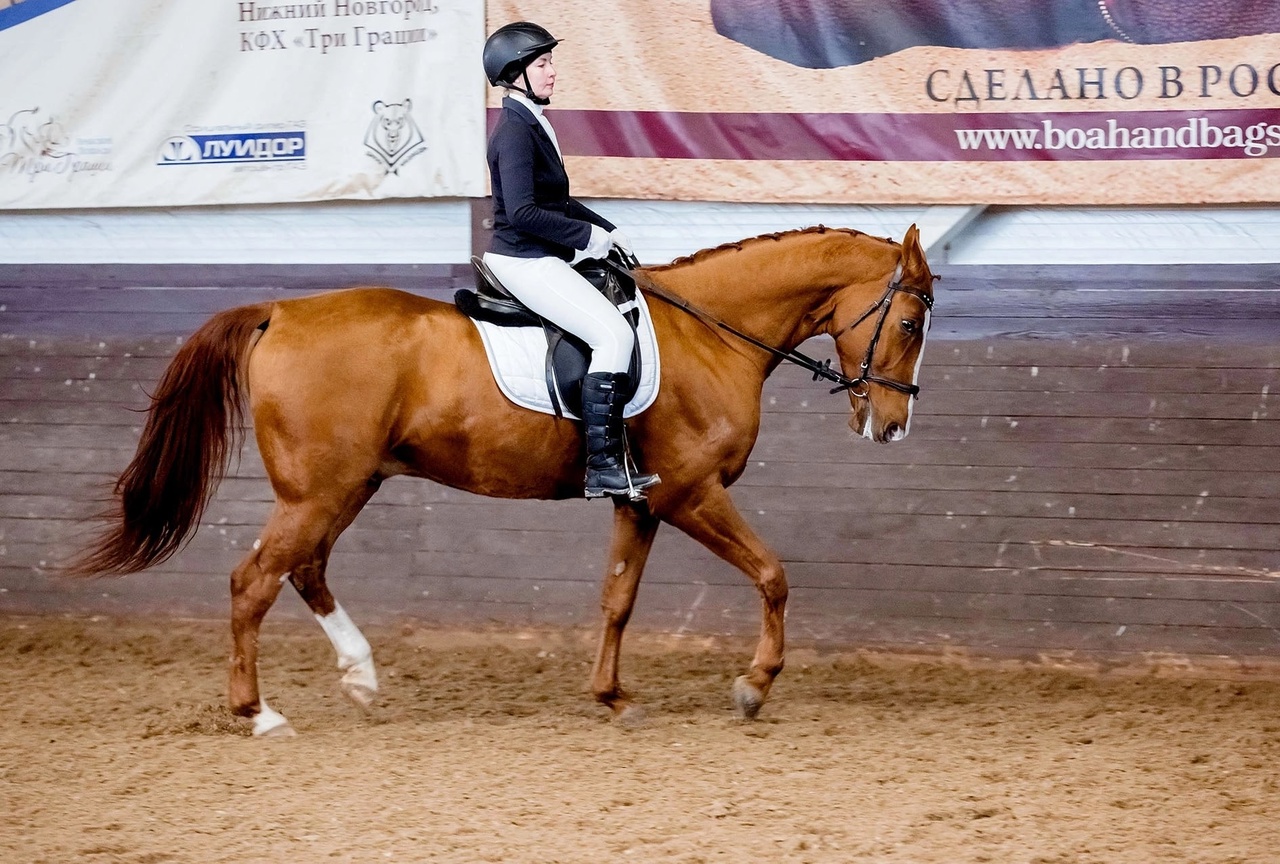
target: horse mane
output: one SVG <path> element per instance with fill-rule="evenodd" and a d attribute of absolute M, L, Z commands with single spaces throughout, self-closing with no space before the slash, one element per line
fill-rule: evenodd
<path fill-rule="evenodd" d="M 880 238 L 855 229 L 819 225 L 779 232 L 766 233 L 741 240 L 724 243 L 717 246 L 703 249 L 688 255 L 679 257 L 667 264 L 648 266 L 643 269 L 651 272 L 666 271 L 697 263 L 726 250 L 742 251 L 745 246 L 768 240 L 779 241 L 785 238 L 813 234 L 823 234 L 831 232 L 867 237 L 894 245 L 899 245 L 890 238 Z"/>

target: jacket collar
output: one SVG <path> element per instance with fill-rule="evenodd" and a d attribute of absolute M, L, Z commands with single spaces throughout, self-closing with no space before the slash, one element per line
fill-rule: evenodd
<path fill-rule="evenodd" d="M 503 108 L 510 109 L 528 124 L 536 126 L 540 126 L 538 118 L 530 108 L 520 100 L 516 99 L 511 96 L 505 96 L 502 101 Z"/>

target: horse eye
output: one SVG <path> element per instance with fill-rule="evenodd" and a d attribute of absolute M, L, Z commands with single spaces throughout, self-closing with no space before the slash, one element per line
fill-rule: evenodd
<path fill-rule="evenodd" d="M 908 319 L 904 319 L 901 323 L 903 330 L 908 333 L 914 333 L 917 329 L 918 325 L 914 320 Z"/>

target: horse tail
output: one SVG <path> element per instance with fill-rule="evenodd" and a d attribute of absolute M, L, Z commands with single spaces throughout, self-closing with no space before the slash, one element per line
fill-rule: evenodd
<path fill-rule="evenodd" d="M 256 332 L 267 324 L 273 304 L 264 303 L 221 311 L 199 328 L 174 356 L 154 393 L 137 451 L 115 485 L 116 504 L 103 516 L 112 524 L 68 569 L 73 575 L 123 575 L 143 570 L 173 556 L 191 535 L 224 474 L 232 451 L 237 453 L 245 435 L 243 397 L 248 386 L 241 369 Z"/>

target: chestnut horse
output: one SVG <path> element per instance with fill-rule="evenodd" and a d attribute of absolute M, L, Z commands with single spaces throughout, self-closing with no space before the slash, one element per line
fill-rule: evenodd
<path fill-rule="evenodd" d="M 252 719 L 255 734 L 292 734 L 285 717 L 268 707 L 260 692 L 257 673 L 259 627 L 286 579 L 298 590 L 335 646 L 344 689 L 360 705 L 371 703 L 378 684 L 369 643 L 326 587 L 325 566 L 333 544 L 387 477 L 407 474 L 490 497 L 560 499 L 583 495 L 584 445 L 580 424 L 517 407 L 504 397 L 493 380 L 476 326 L 452 305 L 386 288 L 357 288 L 235 308 L 214 315 L 178 351 L 157 387 L 136 454 L 116 485 L 119 507 L 106 532 L 73 568 L 78 573 L 122 574 L 141 570 L 173 555 L 194 530 L 242 435 L 242 398 L 246 392 L 259 447 L 275 496 L 274 509 L 252 550 L 231 574 L 233 652 L 229 672 L 229 704 L 234 713 Z M 647 295 L 662 358 L 662 382 L 654 405 L 629 422 L 629 434 L 645 468 L 662 476 L 644 504 L 617 499 L 603 588 L 604 627 L 590 682 L 595 697 L 621 715 L 631 704 L 618 679 L 620 642 L 659 523 L 672 524 L 748 575 L 763 597 L 762 631 L 751 667 L 732 687 L 736 709 L 745 718 L 755 717 L 783 663 L 786 581 L 783 565 L 737 512 L 726 489 L 742 474 L 758 433 L 762 384 L 781 359 L 761 345 L 788 352 L 813 335 L 832 335 L 844 376 L 827 371 L 850 392 L 852 430 L 881 443 L 906 436 L 932 301 L 932 278 L 914 225 L 899 244 L 850 230 L 818 227 L 730 243 L 636 273 Z"/>

